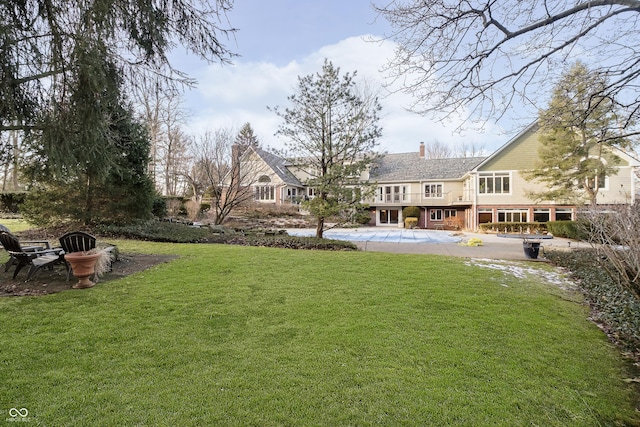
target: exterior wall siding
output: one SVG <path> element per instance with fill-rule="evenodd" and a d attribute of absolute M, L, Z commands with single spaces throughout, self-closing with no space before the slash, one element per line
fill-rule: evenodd
<path fill-rule="evenodd" d="M 499 153 L 480 168 L 479 171 L 496 171 L 519 170 L 526 170 L 534 168 L 537 159 L 539 143 L 538 138 L 537 127 L 533 127 L 526 132 L 519 138 L 513 141 Z"/>

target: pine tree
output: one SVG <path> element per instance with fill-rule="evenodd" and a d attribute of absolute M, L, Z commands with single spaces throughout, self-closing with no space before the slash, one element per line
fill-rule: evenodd
<path fill-rule="evenodd" d="M 314 189 L 315 196 L 304 205 L 317 219 L 316 236 L 322 238 L 325 227 L 325 220 L 342 214 L 355 213 L 363 209 L 362 200 L 373 188 L 373 184 L 365 184 L 360 178 L 376 158 L 374 151 L 382 131 L 378 124 L 380 107 L 377 97 L 358 89 L 355 79 L 356 73 L 340 75 L 340 69 L 325 59 L 321 73 L 299 77 L 296 93 L 288 97 L 292 107 L 282 110 L 276 107 L 273 111 L 285 121 L 276 134 L 286 139 L 284 154 L 295 165 L 309 175 L 306 185 Z"/>
<path fill-rule="evenodd" d="M 251 127 L 250 123 L 246 122 L 243 126 L 238 133 L 235 140 L 235 144 L 242 146 L 249 147 L 249 146 L 258 147 L 259 145 L 259 141 L 257 137 L 254 132 L 253 128 Z"/>
<path fill-rule="evenodd" d="M 539 158 L 534 169 L 523 174 L 526 179 L 543 183 L 546 189 L 529 194 L 537 200 L 551 200 L 568 203 L 578 203 L 585 200 L 592 205 L 596 204 L 599 189 L 603 187 L 604 178 L 615 171 L 620 158 L 613 154 L 611 148 L 627 148 L 628 140 L 619 136 L 621 132 L 617 127 L 615 104 L 613 100 L 593 94 L 601 93 L 607 82 L 602 76 L 591 73 L 583 63 L 577 62 L 563 76 L 555 87 L 548 108 L 539 113 L 540 138 Z"/>

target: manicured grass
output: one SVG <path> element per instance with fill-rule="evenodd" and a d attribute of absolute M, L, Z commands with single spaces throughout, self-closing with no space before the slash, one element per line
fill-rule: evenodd
<path fill-rule="evenodd" d="M 635 421 L 633 388 L 621 380 L 626 376 L 619 356 L 598 328 L 587 321 L 588 311 L 576 296 L 542 283 L 538 277 L 516 278 L 499 271 L 479 268 L 454 258 L 374 253 L 302 251 L 221 245 L 162 244 L 118 241 L 121 252 L 178 253 L 181 258 L 139 274 L 84 290 L 39 297 L 0 298 L 0 413 L 7 419 L 9 408 L 28 408 L 31 425 L 147 425 L 152 426 L 259 425 L 359 425 L 574 426 L 621 425 Z"/>
<path fill-rule="evenodd" d="M 29 229 L 33 227 L 29 223 L 22 219 L 16 218 L 0 218 L 0 223 L 9 229 L 13 233 L 15 233 Z"/>

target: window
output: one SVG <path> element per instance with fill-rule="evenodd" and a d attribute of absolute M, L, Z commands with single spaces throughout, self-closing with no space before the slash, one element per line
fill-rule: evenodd
<path fill-rule="evenodd" d="M 479 193 L 484 194 L 510 194 L 510 174 L 507 172 L 497 172 L 495 173 L 491 172 L 489 173 L 480 173 L 479 178 Z"/>
<path fill-rule="evenodd" d="M 270 185 L 266 185 L 264 186 L 256 186 L 255 188 L 254 199 L 260 201 L 270 201 L 275 200 L 275 187 Z"/>
<path fill-rule="evenodd" d="M 498 222 L 527 222 L 528 212 L 527 210 L 520 210 L 512 209 L 514 210 L 506 209 L 498 209 Z"/>
<path fill-rule="evenodd" d="M 390 224 L 398 224 L 399 216 L 399 210 L 388 210 L 382 209 L 379 214 L 379 218 L 380 222 L 381 225 Z"/>
<path fill-rule="evenodd" d="M 444 218 L 456 217 L 457 215 L 457 211 L 454 209 L 445 209 L 444 212 Z"/>
<path fill-rule="evenodd" d="M 555 220 L 558 221 L 572 220 L 572 209 L 570 208 L 556 208 L 556 211 Z"/>
<path fill-rule="evenodd" d="M 533 218 L 534 222 L 548 222 L 550 218 L 550 211 L 549 209 L 541 208 L 535 208 L 534 211 Z"/>
<path fill-rule="evenodd" d="M 493 211 L 490 209 L 486 209 L 480 208 L 478 214 L 478 219 L 480 224 L 493 222 Z"/>
<path fill-rule="evenodd" d="M 442 221 L 443 219 L 443 210 L 441 209 L 431 209 L 430 212 L 430 220 L 433 221 Z"/>
<path fill-rule="evenodd" d="M 384 186 L 382 187 L 378 187 L 378 201 L 385 203 L 396 203 L 405 201 L 407 198 L 407 186 Z"/>
<path fill-rule="evenodd" d="M 443 196 L 443 185 L 441 184 L 425 184 L 424 197 L 427 198 L 442 198 Z"/>
<path fill-rule="evenodd" d="M 310 187 L 307 190 L 307 195 L 310 197 L 314 197 L 315 195 L 315 189 Z"/>
<path fill-rule="evenodd" d="M 605 190 L 608 188 L 608 180 L 605 174 L 599 174 L 597 177 L 585 178 L 584 184 L 580 184 L 580 188 L 588 188 L 592 190 L 602 189 Z M 597 183 L 595 182 L 597 178 Z"/>

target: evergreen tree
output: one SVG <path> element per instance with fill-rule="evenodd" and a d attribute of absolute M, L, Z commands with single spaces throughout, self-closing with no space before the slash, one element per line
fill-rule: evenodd
<path fill-rule="evenodd" d="M 257 137 L 254 132 L 253 128 L 251 127 L 250 123 L 246 122 L 243 126 L 238 133 L 235 140 L 235 144 L 246 147 L 250 146 L 257 147 L 259 146 L 259 141 Z"/>
<path fill-rule="evenodd" d="M 620 137 L 622 131 L 617 126 L 616 113 L 613 100 L 599 95 L 608 82 L 598 74 L 591 73 L 584 64 L 577 62 L 563 76 L 555 87 L 548 108 L 539 113 L 540 138 L 539 156 L 535 169 L 524 173 L 526 179 L 543 183 L 545 187 L 542 191 L 531 192 L 530 196 L 538 200 L 551 200 L 569 203 L 578 203 L 586 199 L 592 205 L 596 204 L 599 189 L 603 187 L 606 176 L 616 171 L 619 158 L 613 154 L 611 148 L 627 148 L 629 144 L 627 139 Z"/>
<path fill-rule="evenodd" d="M 325 229 L 325 220 L 342 214 L 355 213 L 365 208 L 361 202 L 373 189 L 373 184 L 364 182 L 360 179 L 377 156 L 374 151 L 381 133 L 378 123 L 381 107 L 376 97 L 358 89 L 355 80 L 356 73 L 340 75 L 340 69 L 325 59 L 321 73 L 299 77 L 296 93 L 288 97 L 292 107 L 282 110 L 277 107 L 273 111 L 285 121 L 276 134 L 285 138 L 285 155 L 296 166 L 310 176 L 306 183 L 314 190 L 315 196 L 304 204 L 317 219 L 316 236 L 321 238 Z"/>
<path fill-rule="evenodd" d="M 24 207 L 24 214 L 37 224 L 49 224 L 71 220 L 80 220 L 86 224 L 98 222 L 125 222 L 139 218 L 147 218 L 150 214 L 153 195 L 153 186 L 147 175 L 147 167 L 149 159 L 149 141 L 144 127 L 135 121 L 132 108 L 125 108 L 126 99 L 120 92 L 121 78 L 116 68 L 97 52 L 90 50 L 77 53 L 84 56 L 73 73 L 74 83 L 70 85 L 69 103 L 43 116 L 43 123 L 47 123 L 47 131 L 31 131 L 27 140 L 30 155 L 25 158 L 24 172 L 33 185 Z"/>

